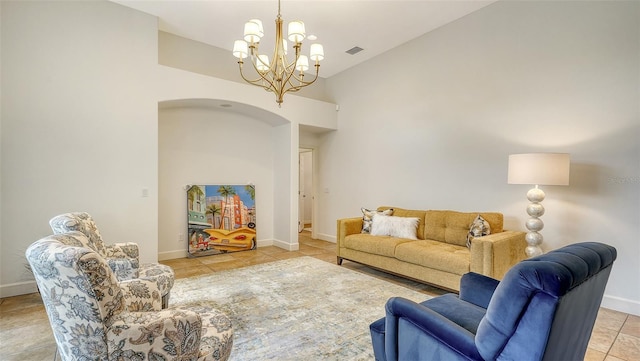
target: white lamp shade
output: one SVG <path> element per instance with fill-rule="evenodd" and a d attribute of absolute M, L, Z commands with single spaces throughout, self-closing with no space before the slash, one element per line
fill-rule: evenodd
<path fill-rule="evenodd" d="M 304 55 L 300 55 L 296 63 L 296 70 L 303 72 L 307 71 L 309 68 L 309 64 L 307 56 Z"/>
<path fill-rule="evenodd" d="M 258 33 L 257 35 L 261 38 L 264 36 L 264 31 L 262 21 L 258 19 L 252 19 L 248 21 L 254 23 L 257 25 Z"/>
<path fill-rule="evenodd" d="M 310 48 L 310 59 L 314 61 L 320 61 L 324 59 L 324 55 L 323 46 L 320 44 L 315 43 L 317 44 L 312 44 Z"/>
<path fill-rule="evenodd" d="M 248 45 L 245 41 L 241 40 L 236 40 L 234 43 L 233 51 L 233 55 L 238 58 L 241 59 L 246 58 L 248 55 Z"/>
<path fill-rule="evenodd" d="M 260 24 L 259 24 L 254 21 L 250 21 L 246 23 L 245 22 L 244 31 L 244 40 L 250 43 L 260 42 L 259 41 L 263 34 L 260 29 Z"/>
<path fill-rule="evenodd" d="M 257 70 L 261 72 L 265 72 L 269 70 L 269 59 L 267 55 L 259 55 L 257 60 L 256 61 L 256 66 Z"/>
<path fill-rule="evenodd" d="M 288 38 L 290 41 L 298 43 L 303 41 L 305 37 L 305 27 L 303 22 L 301 21 L 293 21 L 288 24 Z"/>
<path fill-rule="evenodd" d="M 529 153 L 527 154 L 514 154 L 509 156 L 508 171 L 508 184 L 514 184 L 545 185 L 569 185 L 570 161 L 570 155 L 566 153 Z"/>

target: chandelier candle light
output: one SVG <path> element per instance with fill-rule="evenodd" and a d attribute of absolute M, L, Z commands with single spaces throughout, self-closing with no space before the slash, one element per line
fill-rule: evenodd
<path fill-rule="evenodd" d="M 539 245 L 542 244 L 543 236 L 538 232 L 543 229 L 544 224 L 540 218 L 544 214 L 545 210 L 541 203 L 545 199 L 545 194 L 539 185 L 569 185 L 570 155 L 565 153 L 531 153 L 529 154 L 514 154 L 509 156 L 508 171 L 508 184 L 524 184 L 535 185 L 535 187 L 528 191 L 527 198 L 531 202 L 527 208 L 527 212 L 530 217 L 525 224 L 526 227 L 529 231 L 526 236 L 527 245 L 525 252 L 528 257 L 534 257 L 543 253 Z"/>
<path fill-rule="evenodd" d="M 280 0 L 278 0 L 278 14 L 276 20 L 276 34 L 274 51 L 272 57 L 272 63 L 267 55 L 260 54 L 258 48 L 260 41 L 264 34 L 261 20 L 251 19 L 244 26 L 244 40 L 236 40 L 234 44 L 233 55 L 238 58 L 239 70 L 243 79 L 250 84 L 262 87 L 266 90 L 275 93 L 277 102 L 280 107 L 285 93 L 296 92 L 316 81 L 319 73 L 320 61 L 324 59 L 323 45 L 317 43 L 311 44 L 309 57 L 301 54 L 302 42 L 306 38 L 304 22 L 300 21 L 293 21 L 288 24 L 288 40 L 292 42 L 295 57 L 290 63 L 287 57 L 287 41 L 283 37 L 283 23 L 280 12 Z M 249 79 L 243 71 L 244 58 L 250 56 L 253 67 L 258 76 L 255 80 Z M 304 81 L 304 74 L 309 68 L 309 59 L 315 62 L 315 77 L 309 81 Z"/>

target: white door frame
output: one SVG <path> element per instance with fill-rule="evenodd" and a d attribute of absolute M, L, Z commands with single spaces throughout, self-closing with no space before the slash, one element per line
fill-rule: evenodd
<path fill-rule="evenodd" d="M 302 183 L 304 180 L 303 169 L 299 166 L 298 206 L 299 210 L 298 215 L 298 222 L 300 222 L 299 231 L 303 230 L 305 219 L 310 217 L 304 213 L 304 204 L 305 200 L 302 196 L 306 196 L 306 200 L 311 202 L 311 210 L 312 238 L 316 238 L 316 231 L 317 227 L 314 228 L 316 212 L 315 206 L 316 202 L 315 203 L 316 174 L 315 169 L 316 159 L 315 161 L 316 153 L 313 148 L 299 146 L 299 165 L 300 163 L 300 155 L 303 153 L 311 153 L 311 189 L 306 189 Z M 305 164 L 305 168 L 309 167 Z"/>

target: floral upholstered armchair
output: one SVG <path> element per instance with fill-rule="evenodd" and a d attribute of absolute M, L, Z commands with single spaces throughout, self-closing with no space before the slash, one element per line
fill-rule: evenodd
<path fill-rule="evenodd" d="M 232 349 L 233 331 L 230 318 L 204 303 L 190 305 L 180 308 L 161 309 L 161 294 L 156 282 L 141 278 L 120 282 L 102 256 L 83 245 L 90 241 L 81 232 L 71 232 L 65 234 L 53 235 L 35 242 L 26 250 L 26 256 L 35 277 L 62 359 L 66 361 L 77 360 L 196 360 L 203 361 L 228 359 Z"/>
<path fill-rule="evenodd" d="M 134 242 L 110 244 L 105 244 L 92 217 L 86 212 L 73 212 L 59 215 L 53 218 L 49 222 L 54 234 L 61 234 L 73 231 L 78 231 L 86 235 L 86 243 L 84 247 L 90 248 L 104 258 L 119 280 L 128 280 L 138 278 L 155 281 L 161 293 L 163 309 L 168 306 L 169 297 L 175 278 L 173 270 L 168 266 L 156 263 L 146 263 L 140 264 L 138 245 Z"/>

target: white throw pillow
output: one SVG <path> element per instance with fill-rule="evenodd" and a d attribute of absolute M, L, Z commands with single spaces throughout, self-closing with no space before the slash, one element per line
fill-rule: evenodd
<path fill-rule="evenodd" d="M 413 217 L 409 217 L 387 216 L 378 214 L 374 214 L 372 218 L 372 222 L 370 234 L 372 235 L 389 236 L 417 240 L 417 230 L 419 222 L 419 218 Z"/>

